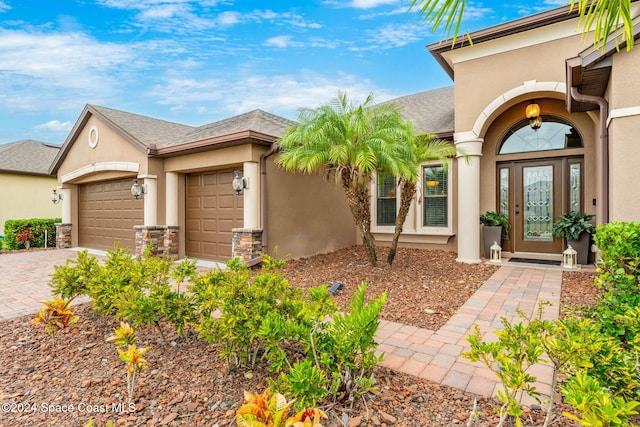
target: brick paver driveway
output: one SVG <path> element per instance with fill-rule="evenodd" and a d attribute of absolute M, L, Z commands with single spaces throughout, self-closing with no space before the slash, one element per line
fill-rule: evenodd
<path fill-rule="evenodd" d="M 51 275 L 54 271 L 54 265 L 65 265 L 66 259 L 76 259 L 77 252 L 72 250 L 34 250 L 20 252 L 0 253 L 0 321 L 36 312 L 43 306 L 38 302 L 52 299 L 51 291 L 48 283 Z"/>

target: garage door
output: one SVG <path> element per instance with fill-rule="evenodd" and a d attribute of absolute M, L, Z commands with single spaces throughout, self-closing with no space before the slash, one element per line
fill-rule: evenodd
<path fill-rule="evenodd" d="M 232 228 L 243 228 L 243 197 L 236 195 L 232 188 L 233 170 L 226 170 L 191 174 L 187 175 L 187 237 L 187 255 L 194 258 L 218 261 L 225 261 L 231 258 L 232 252 Z"/>
<path fill-rule="evenodd" d="M 122 247 L 129 247 L 133 252 L 135 248 L 135 233 L 133 227 L 137 225 L 143 225 L 143 201 L 133 199 L 130 190 L 132 183 L 131 179 L 108 181 L 79 185 L 79 246 L 97 249 L 112 249 L 117 242 Z"/>

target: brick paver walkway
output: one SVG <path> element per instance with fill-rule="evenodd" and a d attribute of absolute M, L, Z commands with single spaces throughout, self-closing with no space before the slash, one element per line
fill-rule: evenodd
<path fill-rule="evenodd" d="M 380 364 L 395 370 L 484 396 L 495 395 L 499 385 L 495 375 L 480 363 L 470 363 L 460 355 L 469 348 L 466 338 L 474 330 L 474 325 L 478 325 L 486 339 L 496 339 L 493 331 L 502 327 L 500 320 L 503 316 L 510 320 L 518 318 L 517 310 L 524 311 L 530 316 L 537 312 L 537 304 L 541 301 L 549 301 L 553 305 L 545 309 L 545 317 L 551 319 L 558 316 L 562 275 L 561 268 L 544 268 L 516 266 L 505 264 L 478 290 L 444 326 L 436 332 L 382 320 L 377 334 L 378 350 L 386 353 L 385 360 Z M 53 265 L 65 263 L 67 259 L 77 257 L 74 250 L 47 250 L 4 254 L 0 255 L 0 320 L 35 313 L 41 306 L 38 302 L 51 299 L 51 293 L 48 285 L 49 275 L 53 273 Z M 544 395 L 550 395 L 551 371 L 547 365 L 536 366 L 532 372 L 538 379 L 537 389 Z"/>
<path fill-rule="evenodd" d="M 378 350 L 386 352 L 386 356 L 381 364 L 391 369 L 430 380 L 483 396 L 495 396 L 500 386 L 496 376 L 481 363 L 471 363 L 461 356 L 462 352 L 470 350 L 466 337 L 474 331 L 475 325 L 479 326 L 485 340 L 496 341 L 495 329 L 502 329 L 501 317 L 514 321 L 520 321 L 519 310 L 531 317 L 537 314 L 538 302 L 549 301 L 551 306 L 545 308 L 543 318 L 556 319 L 559 313 L 562 271 L 559 267 L 551 268 L 523 267 L 506 264 L 501 267 L 461 308 L 438 332 L 381 320 L 377 336 Z M 543 396 L 550 396 L 552 371 L 547 364 L 533 366 L 530 373 L 538 378 L 537 389 Z M 533 403 L 526 398 L 522 403 Z"/>

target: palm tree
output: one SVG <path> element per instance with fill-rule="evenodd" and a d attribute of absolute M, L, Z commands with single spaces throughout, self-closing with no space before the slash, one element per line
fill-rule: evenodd
<path fill-rule="evenodd" d="M 321 173 L 334 178 L 335 182 L 344 190 L 354 221 L 359 231 L 369 261 L 372 266 L 377 266 L 374 237 L 371 233 L 370 191 L 371 178 L 378 172 L 383 171 L 394 176 L 409 176 L 415 168 L 411 158 L 407 154 L 407 146 L 415 137 L 415 129 L 412 123 L 403 119 L 397 106 L 389 103 L 373 105 L 373 98 L 370 94 L 363 103 L 358 105 L 350 103 L 345 93 L 339 93 L 338 97 L 327 104 L 314 109 L 304 109 L 299 113 L 298 122 L 292 126 L 278 142 L 281 152 L 276 162 L 287 171 L 307 173 Z"/>
<path fill-rule="evenodd" d="M 584 33 L 594 30 L 594 46 L 605 47 L 611 33 L 617 29 L 622 20 L 622 40 L 627 42 L 627 51 L 633 47 L 634 39 L 634 27 L 632 19 L 630 6 L 631 0 L 566 0 L 571 6 L 571 10 L 577 7 Z M 452 43 L 454 44 L 459 31 L 467 0 L 412 0 L 410 9 L 419 4 L 421 13 L 429 23 L 434 31 L 444 22 L 447 34 L 453 32 L 453 38 Z"/>
<path fill-rule="evenodd" d="M 410 145 L 411 156 L 415 166 L 413 170 L 417 172 L 398 178 L 400 189 L 400 206 L 397 214 L 393 239 L 390 248 L 387 259 L 387 263 L 391 265 L 396 255 L 399 238 L 403 230 L 403 226 L 405 222 L 412 203 L 415 198 L 417 190 L 417 181 L 421 178 L 417 173 L 420 164 L 430 161 L 436 161 L 440 162 L 445 170 L 448 166 L 448 159 L 456 155 L 457 151 L 455 147 L 446 141 L 436 139 L 431 135 L 427 134 L 423 134 L 414 139 L 414 144 Z"/>

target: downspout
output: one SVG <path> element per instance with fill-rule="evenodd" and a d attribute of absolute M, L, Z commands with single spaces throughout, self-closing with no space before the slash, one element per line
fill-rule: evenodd
<path fill-rule="evenodd" d="M 268 250 L 267 237 L 267 201 L 266 197 L 267 179 L 267 167 L 266 162 L 267 158 L 274 154 L 278 151 L 277 143 L 274 142 L 268 150 L 260 156 L 260 172 L 261 176 L 260 183 L 260 225 L 263 231 L 262 234 L 262 243 L 263 251 Z"/>
<path fill-rule="evenodd" d="M 602 197 L 604 204 L 602 223 L 609 223 L 609 142 L 607 122 L 609 115 L 608 102 L 603 97 L 588 95 L 580 93 L 577 87 L 570 85 L 570 95 L 575 101 L 598 105 L 600 112 L 600 136 L 602 148 L 602 157 L 601 161 L 602 175 Z"/>

